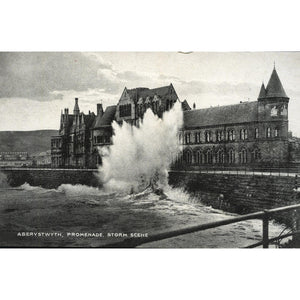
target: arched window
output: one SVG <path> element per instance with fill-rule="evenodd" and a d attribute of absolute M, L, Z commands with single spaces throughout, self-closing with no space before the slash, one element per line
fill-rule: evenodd
<path fill-rule="evenodd" d="M 269 138 L 271 137 L 271 129 L 269 126 L 267 129 L 267 134 L 266 132 L 267 138 Z"/>
<path fill-rule="evenodd" d="M 191 164 L 192 162 L 192 155 L 191 151 L 187 150 L 186 152 L 185 159 L 186 157 L 186 162 L 187 164 Z"/>
<path fill-rule="evenodd" d="M 202 164 L 203 163 L 202 158 L 202 153 L 199 149 L 195 154 L 195 160 L 196 164 Z"/>
<path fill-rule="evenodd" d="M 274 130 L 274 137 L 278 137 L 279 135 L 279 129 L 276 127 Z"/>
<path fill-rule="evenodd" d="M 247 163 L 247 151 L 244 147 L 240 152 L 239 154 L 239 158 L 240 164 L 243 164 Z"/>
<path fill-rule="evenodd" d="M 259 161 L 261 157 L 261 153 L 259 149 L 258 150 L 257 148 L 253 150 L 252 155 L 252 161 L 255 162 Z"/>
<path fill-rule="evenodd" d="M 210 149 L 206 151 L 205 159 L 205 163 L 210 164 L 212 163 L 212 152 Z"/>
<path fill-rule="evenodd" d="M 231 164 L 235 162 L 235 151 L 232 149 L 229 150 L 228 159 L 229 163 Z"/>

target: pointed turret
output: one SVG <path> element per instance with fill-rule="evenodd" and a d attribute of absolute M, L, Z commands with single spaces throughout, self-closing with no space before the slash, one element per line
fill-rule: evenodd
<path fill-rule="evenodd" d="M 266 98 L 285 98 L 289 99 L 285 92 L 285 91 L 282 85 L 276 70 L 274 65 L 274 68 L 269 81 L 266 88 Z"/>
<path fill-rule="evenodd" d="M 262 84 L 258 98 L 258 99 L 262 99 L 266 97 L 266 89 L 263 82 Z"/>
<path fill-rule="evenodd" d="M 75 103 L 74 107 L 73 112 L 74 115 L 78 115 L 80 111 L 79 108 L 78 102 L 78 98 L 75 98 Z"/>

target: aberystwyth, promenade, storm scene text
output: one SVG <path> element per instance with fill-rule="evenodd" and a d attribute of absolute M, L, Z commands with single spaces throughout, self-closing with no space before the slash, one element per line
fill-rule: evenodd
<path fill-rule="evenodd" d="M 76 247 L 123 248 L 131 247 L 146 248 L 298 248 L 300 244 L 300 203 L 298 174 L 300 169 L 300 124 L 298 115 L 300 107 L 300 52 L 93 52 L 1 52 L 0 57 L 0 247 Z"/>

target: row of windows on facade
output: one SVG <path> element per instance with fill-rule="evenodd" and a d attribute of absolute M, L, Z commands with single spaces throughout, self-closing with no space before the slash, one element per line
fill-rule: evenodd
<path fill-rule="evenodd" d="M 97 144 L 110 143 L 110 136 L 94 136 L 94 143 Z"/>
<path fill-rule="evenodd" d="M 60 148 L 62 146 L 62 142 L 61 139 L 55 139 L 51 140 L 51 147 L 54 148 Z"/>
<path fill-rule="evenodd" d="M 221 130 L 217 130 L 215 133 L 216 138 L 216 142 L 225 141 L 225 131 Z M 179 141 L 180 143 L 184 142 L 186 144 L 190 144 L 191 142 L 191 133 L 185 133 L 184 137 L 184 141 L 182 141 L 182 134 L 179 134 Z M 236 139 L 236 135 L 235 130 L 231 130 L 227 131 L 227 140 L 229 141 L 233 141 Z M 248 130 L 246 129 L 241 129 L 240 132 L 239 136 L 240 140 L 247 140 L 248 138 Z M 212 132 L 210 131 L 205 131 L 204 136 L 205 143 L 206 142 L 211 142 L 213 141 L 212 136 Z M 196 132 L 195 134 L 194 132 L 194 137 L 195 143 L 200 143 L 201 132 Z M 272 135 L 271 129 L 269 126 L 266 130 L 266 137 L 271 139 Z M 255 139 L 259 138 L 259 132 L 258 128 L 254 128 L 254 137 Z M 276 128 L 274 130 L 273 137 L 278 137 L 279 135 L 279 130 L 280 129 Z"/>
<path fill-rule="evenodd" d="M 190 150 L 185 151 L 184 156 L 182 153 L 177 160 L 182 163 L 183 161 L 188 164 L 193 164 L 191 163 L 200 164 L 222 164 L 226 163 L 233 164 L 237 162 L 241 164 L 247 163 L 249 159 L 253 162 L 258 162 L 261 158 L 261 153 L 259 149 L 256 149 L 251 152 L 244 148 L 238 152 L 238 159 L 236 159 L 236 153 L 234 149 L 230 149 L 226 155 L 222 149 L 214 153 L 212 150 L 208 149 L 207 151 L 203 152 L 199 150 L 194 153 Z"/>

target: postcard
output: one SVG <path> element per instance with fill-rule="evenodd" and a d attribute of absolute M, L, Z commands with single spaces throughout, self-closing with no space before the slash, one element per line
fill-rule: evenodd
<path fill-rule="evenodd" d="M 300 244 L 299 188 L 300 144 L 299 102 L 300 90 L 298 86 L 300 52 L 43 52 L 0 52 L 0 115 L 0 248 L 7 248 L 221 248 L 297 248 Z"/>

